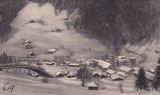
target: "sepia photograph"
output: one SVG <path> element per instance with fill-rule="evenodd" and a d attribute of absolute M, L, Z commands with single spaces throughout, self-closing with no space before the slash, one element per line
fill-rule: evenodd
<path fill-rule="evenodd" d="M 160 0 L 0 0 L 0 95 L 160 95 Z"/>

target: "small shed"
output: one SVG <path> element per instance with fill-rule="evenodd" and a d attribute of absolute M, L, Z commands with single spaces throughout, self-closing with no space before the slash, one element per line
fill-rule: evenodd
<path fill-rule="evenodd" d="M 95 82 L 91 82 L 87 84 L 88 90 L 98 90 L 98 86 Z"/>
<path fill-rule="evenodd" d="M 26 45 L 25 43 L 25 49 L 32 49 L 33 48 L 31 44 L 27 43 Z"/>

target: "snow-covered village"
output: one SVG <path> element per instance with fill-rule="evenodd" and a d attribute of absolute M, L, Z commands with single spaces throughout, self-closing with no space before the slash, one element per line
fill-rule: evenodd
<path fill-rule="evenodd" d="M 0 95 L 159 95 L 160 93 L 160 36 L 159 27 L 160 23 L 159 18 L 159 9 L 160 1 L 152 0 L 147 1 L 145 0 L 2 0 L 0 3 Z"/>

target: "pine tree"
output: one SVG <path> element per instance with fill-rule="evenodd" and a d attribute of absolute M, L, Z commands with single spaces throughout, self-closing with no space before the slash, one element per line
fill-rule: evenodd
<path fill-rule="evenodd" d="M 160 66 L 156 66 L 158 67 L 155 69 L 155 75 L 154 80 L 152 86 L 153 84 L 153 88 L 155 88 L 157 90 L 160 86 Z"/>
<path fill-rule="evenodd" d="M 140 68 L 138 74 L 137 78 L 135 82 L 135 86 L 137 89 L 138 90 L 144 90 L 142 89 L 146 90 L 150 90 L 149 89 L 148 81 L 145 74 L 144 68 Z"/>

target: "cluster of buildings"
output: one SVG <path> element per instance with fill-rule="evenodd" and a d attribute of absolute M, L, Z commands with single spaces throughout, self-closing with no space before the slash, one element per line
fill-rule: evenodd
<path fill-rule="evenodd" d="M 24 44 L 26 50 L 27 49 L 32 49 L 33 48 L 32 43 L 31 41 L 27 40 L 21 43 Z"/>

